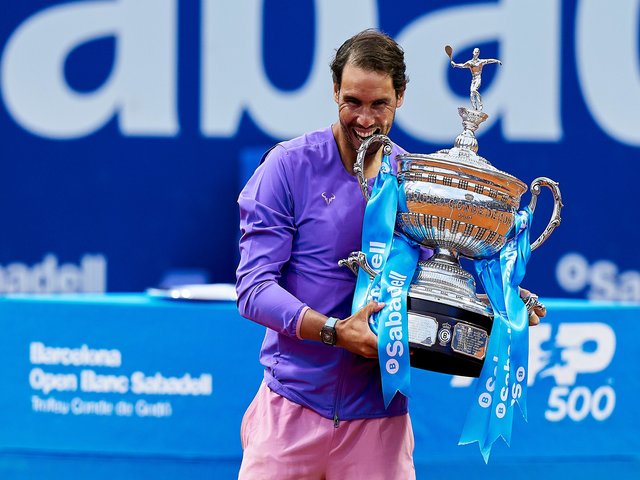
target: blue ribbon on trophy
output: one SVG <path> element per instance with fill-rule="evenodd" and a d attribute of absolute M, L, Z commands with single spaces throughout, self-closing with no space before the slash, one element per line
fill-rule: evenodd
<path fill-rule="evenodd" d="M 362 251 L 375 275 L 371 275 L 362 268 L 358 269 L 358 275 L 352 308 L 353 314 L 371 300 L 385 302 L 385 307 L 370 318 L 370 326 L 378 338 L 378 351 L 384 402 L 387 407 L 397 392 L 410 397 L 410 363 L 408 339 L 407 308 L 407 292 L 418 261 L 419 247 L 402 235 L 394 232 L 397 207 L 400 193 L 397 179 L 392 172 L 388 153 L 382 159 L 380 170 L 373 184 L 372 191 L 365 210 L 362 239 Z"/>
<path fill-rule="evenodd" d="M 529 230 L 532 216 L 532 212 L 528 206 L 516 215 L 513 231 L 514 235 L 497 254 L 490 258 L 477 260 L 474 262 L 478 276 L 484 287 L 494 312 L 494 319 L 484 364 L 476 388 L 476 398 L 468 413 L 459 444 L 478 442 L 483 458 L 487 462 L 494 442 L 501 437 L 510 445 L 513 417 L 513 407 L 517 403 L 526 421 L 527 414 L 526 406 L 528 371 L 528 312 L 519 295 L 519 285 L 524 277 L 531 250 L 529 239 Z"/>
<path fill-rule="evenodd" d="M 378 300 L 379 292 L 378 286 L 379 282 L 378 276 L 383 269 L 390 252 L 393 239 L 396 210 L 388 202 L 392 202 L 397 193 L 397 188 L 391 180 L 396 181 L 392 174 L 388 155 L 384 155 L 381 164 L 380 170 L 373 183 L 371 195 L 366 205 L 363 222 L 363 229 L 361 250 L 364 254 L 369 266 L 376 276 L 372 279 L 368 272 L 361 268 L 358 271 L 355 291 L 352 306 L 352 313 L 356 312 L 371 300 Z"/>

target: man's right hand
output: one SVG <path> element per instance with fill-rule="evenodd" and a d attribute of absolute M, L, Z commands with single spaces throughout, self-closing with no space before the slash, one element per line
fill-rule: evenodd
<path fill-rule="evenodd" d="M 374 334 L 369 325 L 369 317 L 373 314 L 383 309 L 385 304 L 380 302 L 371 301 L 366 305 L 354 314 L 344 319 L 338 321 L 335 325 L 337 341 L 336 346 L 347 350 L 358 355 L 368 358 L 377 358 L 377 336 Z M 301 319 L 301 323 L 299 326 L 299 338 L 320 341 L 320 332 L 329 317 L 309 308 Z"/>
<path fill-rule="evenodd" d="M 336 323 L 337 341 L 336 346 L 343 348 L 351 352 L 366 358 L 378 358 L 377 343 L 377 336 L 374 334 L 369 325 L 369 316 L 384 309 L 385 303 L 372 301 L 366 305 L 354 314 Z"/>

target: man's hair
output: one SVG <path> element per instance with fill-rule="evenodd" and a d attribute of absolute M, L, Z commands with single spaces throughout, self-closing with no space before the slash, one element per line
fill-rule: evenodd
<path fill-rule="evenodd" d="M 337 50 L 334 58 L 330 65 L 334 83 L 341 87 L 342 75 L 345 65 L 349 63 L 363 69 L 387 74 L 391 77 L 396 94 L 399 95 L 403 93 L 409 80 L 406 74 L 406 68 L 403 49 L 389 36 L 374 29 L 367 29 L 346 40 Z"/>

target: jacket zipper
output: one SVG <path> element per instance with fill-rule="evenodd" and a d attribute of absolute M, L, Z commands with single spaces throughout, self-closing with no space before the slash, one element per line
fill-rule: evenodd
<path fill-rule="evenodd" d="M 336 392 L 336 397 L 334 405 L 334 413 L 333 420 L 334 428 L 338 428 L 340 423 L 339 412 L 339 407 L 341 396 L 344 377 L 345 363 L 345 357 L 346 351 L 343 350 L 341 353 L 342 358 L 340 364 L 341 364 L 338 377 L 338 382 Z"/>

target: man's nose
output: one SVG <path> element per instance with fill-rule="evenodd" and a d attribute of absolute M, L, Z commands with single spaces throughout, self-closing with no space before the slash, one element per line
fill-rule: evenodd
<path fill-rule="evenodd" d="M 364 128 L 372 127 L 375 123 L 375 117 L 371 109 L 367 107 L 362 107 L 359 113 L 358 120 L 359 124 Z"/>

